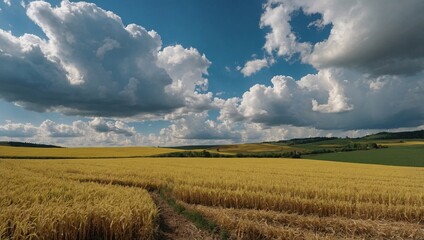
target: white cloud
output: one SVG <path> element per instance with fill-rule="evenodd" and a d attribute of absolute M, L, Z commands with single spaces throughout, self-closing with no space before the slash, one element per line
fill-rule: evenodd
<path fill-rule="evenodd" d="M 424 33 L 418 29 L 424 29 L 424 18 L 422 14 L 424 7 L 424 1 L 409 1 L 407 5 L 399 1 L 364 1 L 343 3 L 338 1 L 334 1 L 323 4 L 311 4 L 305 3 L 304 7 L 307 12 L 319 12 L 323 14 L 324 21 L 333 25 L 332 32 L 327 40 L 315 45 L 314 50 L 307 60 L 317 67 L 339 66 L 353 68 L 376 75 L 393 74 L 413 74 L 422 70 L 424 66 L 424 50 L 422 46 L 424 39 Z"/>
<path fill-rule="evenodd" d="M 287 58 L 291 58 L 294 54 L 299 53 L 302 55 L 306 55 L 310 52 L 311 46 L 309 43 L 302 43 L 297 41 L 297 37 L 291 30 L 291 26 L 289 22 L 291 19 L 291 14 L 296 8 L 293 3 L 286 2 L 286 4 L 282 4 L 276 5 L 269 3 L 264 5 L 264 12 L 261 17 L 260 23 L 260 27 L 263 28 L 269 27 L 272 30 L 266 34 L 266 42 L 264 48 L 268 54 L 272 55 L 275 50 L 278 56 L 283 56 Z"/>
<path fill-rule="evenodd" d="M 219 97 L 223 96 L 225 93 L 224 91 L 220 91 L 222 92 L 217 92 L 215 95 Z"/>
<path fill-rule="evenodd" d="M 327 103 L 323 104 L 319 104 L 316 99 L 312 99 L 312 110 L 324 113 L 339 113 L 353 110 L 353 105 L 348 103 L 348 98 L 344 94 L 344 90 L 342 86 L 336 81 L 339 79 L 333 79 L 330 71 L 321 70 L 317 76 L 321 75 L 328 85 L 329 92 L 328 97 Z"/>
<path fill-rule="evenodd" d="M 53 7 L 46 2 L 36 1 L 27 4 L 27 15 L 45 32 L 46 40 L 29 33 L 19 37 L 0 29 L 0 98 L 34 111 L 53 111 L 82 116 L 116 117 L 122 119 L 94 118 L 87 122 L 77 121 L 71 124 L 57 123 L 47 120 L 39 126 L 10 122 L 0 126 L 0 139 L 11 138 L 52 141 L 69 145 L 163 145 L 227 143 L 234 141 L 262 141 L 285 138 L 334 134 L 354 136 L 377 129 L 423 126 L 424 118 L 424 50 L 423 46 L 424 2 L 412 0 L 406 4 L 394 1 L 337 1 L 333 0 L 317 1 L 270 0 L 265 5 L 259 26 L 269 31 L 265 37 L 265 58 L 252 60 L 235 68 L 247 76 L 274 64 L 274 58 L 299 58 L 317 69 L 317 73 L 295 79 L 289 76 L 274 76 L 269 84 L 255 84 L 239 98 L 221 99 L 208 92 L 208 70 L 211 62 L 195 48 L 185 48 L 180 45 L 162 47 L 161 35 L 135 24 L 124 25 L 120 17 L 91 3 L 63 1 L 59 7 Z M 301 42 L 292 29 L 290 21 L 295 10 L 308 14 L 319 13 L 323 17 L 308 25 L 319 28 L 331 24 L 332 28 L 329 38 L 319 43 Z M 172 124 L 159 133 L 146 136 L 139 133 L 125 121 L 157 118 L 169 120 Z M 218 120 L 209 120 L 207 109 L 220 109 Z"/>
<path fill-rule="evenodd" d="M 132 136 L 136 134 L 136 131 L 134 127 L 130 127 L 126 125 L 127 124 L 122 121 L 107 121 L 102 118 L 95 117 L 92 121 L 89 122 L 89 126 L 93 128 L 96 132 L 101 133 L 108 133 L 112 132 L 118 134 L 122 134 L 127 137 L 128 137 Z"/>
<path fill-rule="evenodd" d="M 38 143 L 53 144 L 63 146 L 158 146 L 168 146 L 202 144 L 222 144 L 232 142 L 236 134 L 230 131 L 221 124 L 213 121 L 207 120 L 207 113 L 193 114 L 191 116 L 184 120 L 180 119 L 176 120 L 168 127 L 161 130 L 160 134 L 153 134 L 145 135 L 136 131 L 134 127 L 128 125 L 128 123 L 118 120 L 99 118 L 94 118 L 88 121 L 75 121 L 70 124 L 59 123 L 49 120 L 45 120 L 38 126 L 28 123 L 14 123 L 9 121 L 0 126 L 0 141 L 21 141 Z M 219 128 L 216 132 L 214 127 Z"/>
<path fill-rule="evenodd" d="M 261 27 L 270 26 L 270 31 L 266 36 L 265 48 L 270 55 L 275 51 L 280 56 L 290 56 L 299 52 L 303 62 L 312 64 L 316 68 L 340 67 L 351 68 L 374 75 L 397 74 L 414 74 L 424 69 L 424 49 L 422 45 L 424 38 L 424 32 L 419 30 L 424 29 L 424 17 L 421 13 L 424 9 L 424 2 L 419 0 L 413 0 L 405 4 L 403 2 L 379 0 L 375 1 L 339 1 L 335 0 L 315 1 L 270 0 L 265 6 L 264 12 L 261 18 Z M 303 10 L 307 14 L 322 14 L 322 18 L 310 24 L 321 26 L 331 24 L 332 28 L 329 38 L 315 44 L 303 42 L 299 42 L 292 30 L 290 23 L 292 12 Z"/>
<path fill-rule="evenodd" d="M 375 1 L 347 1 L 327 0 L 323 1 L 291 0 L 269 0 L 264 6 L 264 10 L 260 22 L 260 28 L 270 29 L 265 38 L 264 48 L 269 56 L 275 55 L 289 59 L 298 54 L 302 62 L 310 64 L 319 69 L 334 67 L 349 68 L 374 75 L 414 74 L 421 71 L 424 67 L 424 49 L 422 45 L 424 34 L 422 30 L 424 26 L 424 17 L 421 13 L 424 9 L 424 2 L 419 0 L 413 0 L 405 4 L 403 2 L 379 0 Z M 295 11 L 303 11 L 306 15 L 320 13 L 322 18 L 309 23 L 308 27 L 315 26 L 319 29 L 331 24 L 332 28 L 328 39 L 317 43 L 301 42 L 294 32 L 290 23 L 292 16 Z"/>
<path fill-rule="evenodd" d="M 269 27 L 264 47 L 268 58 L 283 57 L 287 60 L 298 55 L 303 64 L 311 64 L 319 73 L 307 75 L 298 80 L 285 76 L 276 76 L 271 80 L 272 86 L 260 84 L 253 86 L 238 100 L 230 99 L 222 106 L 220 120 L 224 118 L 260 124 L 269 127 L 290 125 L 300 127 L 310 127 L 316 129 L 339 129 L 344 130 L 367 129 L 380 129 L 421 126 L 424 121 L 424 109 L 421 104 L 424 100 L 424 50 L 422 43 L 424 39 L 424 18 L 421 13 L 424 9 L 424 1 L 411 1 L 406 4 L 394 1 L 338 1 L 333 0 L 313 1 L 269 0 L 264 6 L 264 11 L 260 22 L 261 28 Z M 292 16 L 296 11 L 303 11 L 306 15 L 318 13 L 323 17 L 308 25 L 320 27 L 331 24 L 332 28 L 328 39 L 317 43 L 300 42 L 290 25 Z"/>
<path fill-rule="evenodd" d="M 110 145 L 114 146 L 137 145 L 154 145 L 154 143 L 147 141 L 148 137 L 136 132 L 134 128 L 129 126 L 125 122 L 113 120 L 108 120 L 101 118 L 95 118 L 90 121 L 75 121 L 70 124 L 59 123 L 49 120 L 45 120 L 38 126 L 28 123 L 13 123 L 9 121 L 5 124 L 0 126 L 0 141 L 25 141 L 30 142 L 55 144 L 63 146 L 105 146 Z"/>
<path fill-rule="evenodd" d="M 424 72 L 420 75 L 401 78 L 394 76 L 386 76 L 384 80 L 386 82 L 378 91 L 370 90 L 370 83 L 377 81 L 367 75 L 349 71 L 340 71 L 334 70 L 320 70 L 318 74 L 308 75 L 297 81 L 291 77 L 283 76 L 275 76 L 271 81 L 273 86 L 267 86 L 259 84 L 255 85 L 240 98 L 231 99 L 221 102 L 220 120 L 226 119 L 234 121 L 245 121 L 253 123 L 258 123 L 268 126 L 290 125 L 302 127 L 311 127 L 319 129 L 339 129 L 343 130 L 366 129 L 381 129 L 418 126 L 424 123 L 424 109 L 421 104 L 424 100 Z"/>
<path fill-rule="evenodd" d="M 238 134 L 231 127 L 231 126 L 224 123 L 221 123 L 208 119 L 209 115 L 205 112 L 199 113 L 192 114 L 181 119 L 176 120 L 167 128 L 162 130 L 162 134 L 166 133 L 175 138 L 180 139 L 195 139 L 199 140 L 212 139 L 229 139 L 234 140 L 240 138 Z"/>
<path fill-rule="evenodd" d="M 7 137 L 15 138 L 17 137 L 21 138 L 26 137 L 31 137 L 36 135 L 37 133 L 37 128 L 35 127 L 30 123 L 12 123 L 11 121 L 7 121 L 5 125 L 0 125 L 0 136 Z"/>
<path fill-rule="evenodd" d="M 11 6 L 11 0 L 3 0 L 3 1 L 6 5 Z"/>
<path fill-rule="evenodd" d="M 167 91 L 177 95 L 183 95 L 190 99 L 189 104 L 200 101 L 206 94 L 198 94 L 208 89 L 208 80 L 204 77 L 208 75 L 208 69 L 211 63 L 204 54 L 200 54 L 195 48 L 184 49 L 181 45 L 176 45 L 174 46 L 168 46 L 158 53 L 158 65 L 166 70 L 173 80 L 172 84 L 166 87 Z"/>
<path fill-rule="evenodd" d="M 207 69 L 212 63 L 194 48 L 184 49 L 181 45 L 167 47 L 162 50 L 162 42 L 160 36 L 154 31 L 148 31 L 136 24 L 124 25 L 120 17 L 111 12 L 102 9 L 91 3 L 62 1 L 61 6 L 53 7 L 44 1 L 33 1 L 27 5 L 27 15 L 46 33 L 47 39 L 42 39 L 37 36 L 28 34 L 18 37 L 0 29 L 0 85 L 0 98 L 10 102 L 15 102 L 29 110 L 42 111 L 57 111 L 70 115 L 120 117 L 142 116 L 147 115 L 162 116 L 180 111 L 202 111 L 210 106 L 211 93 L 200 93 L 207 89 Z"/>
<path fill-rule="evenodd" d="M 40 134 L 46 136 L 55 138 L 82 137 L 84 133 L 82 129 L 79 129 L 78 125 L 83 122 L 77 121 L 75 122 L 71 125 L 62 124 L 58 124 L 50 120 L 45 120 L 40 126 L 38 129 L 40 132 Z"/>
<path fill-rule="evenodd" d="M 250 76 L 255 73 L 259 71 L 263 68 L 268 67 L 268 63 L 267 59 L 263 58 L 265 59 L 256 59 L 246 62 L 243 68 L 240 70 L 242 74 L 246 77 Z"/>
<path fill-rule="evenodd" d="M 260 22 L 260 27 L 271 30 L 265 35 L 266 41 L 263 47 L 271 60 L 269 62 L 264 59 L 260 60 L 251 60 L 246 62 L 242 72 L 245 76 L 249 76 L 257 72 L 266 67 L 274 64 L 273 56 L 275 52 L 279 57 L 284 57 L 288 60 L 298 53 L 302 56 L 308 56 L 313 46 L 309 43 L 301 42 L 298 41 L 298 37 L 293 32 L 290 23 L 292 12 L 298 8 L 294 4 L 286 0 L 284 4 L 275 4 L 277 1 L 270 1 L 264 5 L 264 12 L 261 17 Z"/>
<path fill-rule="evenodd" d="M 245 142 L 259 142 L 306 137 L 327 136 L 343 137 L 347 136 L 352 137 L 358 137 L 382 131 L 410 131 L 420 129 L 424 129 L 424 124 L 418 127 L 410 128 L 389 129 L 379 130 L 374 129 L 368 130 L 352 130 L 348 131 L 338 130 L 322 130 L 311 127 L 298 127 L 286 125 L 278 126 L 268 126 L 258 123 L 219 121 L 208 120 L 206 113 L 196 113 L 184 120 L 182 119 L 175 120 L 170 126 L 161 130 L 159 134 L 153 134 L 145 135 L 138 132 L 126 122 L 109 119 L 95 118 L 88 121 L 75 121 L 69 124 L 59 123 L 50 120 L 46 120 L 38 126 L 28 123 L 15 123 L 8 121 L 4 124 L 0 126 L 0 141 L 21 141 L 38 143 L 53 144 L 63 146 L 161 146 L 194 145 L 204 144 L 214 145 Z"/>

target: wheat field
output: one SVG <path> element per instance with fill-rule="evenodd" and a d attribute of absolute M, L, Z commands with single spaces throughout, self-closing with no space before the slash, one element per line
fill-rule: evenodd
<path fill-rule="evenodd" d="M 31 159 L 32 158 L 103 158 L 140 157 L 144 156 L 148 156 L 167 153 L 181 151 L 177 149 L 153 147 L 98 147 L 76 148 L 42 148 L 22 147 L 18 147 L 0 146 L 0 157 L 5 158 L 9 157 L 14 158 L 18 157 Z"/>
<path fill-rule="evenodd" d="M 147 192 L 165 189 L 181 204 L 200 213 L 218 224 L 220 228 L 228 230 L 230 239 L 424 239 L 424 168 L 400 167 L 330 162 L 298 159 L 212 158 L 147 158 L 47 160 L 0 160 L 0 239 L 76 239 L 92 238 L 113 239 L 153 239 L 158 228 L 157 218 L 160 213 Z"/>
<path fill-rule="evenodd" d="M 381 145 L 388 146 L 409 146 L 424 145 L 424 141 L 400 141 L 398 142 L 382 142 Z"/>
<path fill-rule="evenodd" d="M 153 239 L 156 231 L 155 221 L 158 216 L 158 211 L 146 190 L 139 188 L 120 187 L 111 185 L 101 185 L 94 183 L 75 181 L 38 173 L 26 168 L 25 165 L 13 166 L 2 161 L 0 169 L 0 228 L 0 239 Z"/>
<path fill-rule="evenodd" d="M 281 146 L 273 144 L 261 143 L 250 143 L 246 144 L 242 144 L 228 145 L 208 149 L 215 152 L 218 152 L 215 150 L 219 149 L 219 152 L 223 152 L 229 154 L 233 154 L 242 152 L 245 153 L 253 153 L 268 152 L 295 151 L 299 151 L 300 149 L 294 147 L 288 146 Z"/>

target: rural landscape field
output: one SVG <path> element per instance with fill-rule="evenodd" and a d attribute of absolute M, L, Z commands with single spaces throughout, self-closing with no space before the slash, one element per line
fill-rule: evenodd
<path fill-rule="evenodd" d="M 424 0 L 136 0 L 114 1 L 90 0 L 0 0 L 0 240 L 339 240 L 424 240 Z"/>
<path fill-rule="evenodd" d="M 423 161 L 424 140 L 380 140 L 388 148 L 317 154 L 311 158 L 325 158 L 330 154 L 340 154 L 340 160 L 330 158 L 326 161 L 298 158 L 266 157 L 266 154 L 295 150 L 335 147 L 335 141 L 342 145 L 345 139 L 323 139 L 294 140 L 289 142 L 213 146 L 190 149 L 134 147 L 130 148 L 38 148 L 2 146 L 0 154 L 0 190 L 2 194 L 0 198 L 0 239 L 343 239 L 424 239 L 424 174 Z M 414 161 L 398 157 L 397 162 L 389 159 L 385 165 L 381 165 L 383 158 L 372 164 L 358 163 L 349 159 L 367 159 L 388 150 L 395 152 L 400 147 L 415 150 Z M 180 154 L 190 152 L 217 154 L 217 148 L 220 155 L 203 157 L 172 157 L 170 153 Z M 252 152 L 260 155 L 250 158 Z"/>

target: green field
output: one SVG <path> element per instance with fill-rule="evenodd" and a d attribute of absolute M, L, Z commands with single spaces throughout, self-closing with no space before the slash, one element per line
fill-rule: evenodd
<path fill-rule="evenodd" d="M 424 141 L 421 139 L 377 139 L 360 138 L 356 139 L 346 138 L 339 138 L 337 139 L 326 139 L 312 142 L 306 142 L 310 139 L 301 139 L 297 141 L 291 140 L 283 142 L 248 144 L 241 144 L 225 145 L 207 149 L 208 151 L 215 152 L 222 154 L 244 154 L 251 157 L 280 157 L 276 153 L 291 152 L 295 151 L 301 153 L 301 158 L 307 159 L 322 160 L 345 162 L 376 164 L 398 166 L 405 166 L 424 167 Z M 379 148 L 355 149 L 354 145 L 366 146 L 369 144 L 376 144 Z M 315 153 L 321 150 L 327 150 L 331 153 Z M 219 148 L 219 153 L 215 150 Z M 305 143 L 299 142 L 304 141 Z"/>
<path fill-rule="evenodd" d="M 405 166 L 424 167 L 424 146 L 420 145 L 413 145 L 409 146 L 398 146 L 382 149 L 362 151 L 342 152 L 321 154 L 313 155 L 303 156 L 303 158 L 319 160 L 325 160 L 343 162 L 362 163 L 377 164 L 388 165 L 401 166 Z"/>

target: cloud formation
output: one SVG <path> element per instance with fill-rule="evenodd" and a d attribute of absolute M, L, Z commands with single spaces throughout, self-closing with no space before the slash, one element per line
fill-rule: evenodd
<path fill-rule="evenodd" d="M 0 126 L 0 141 L 23 141 L 41 143 L 55 144 L 65 146 L 97 146 L 114 145 L 118 146 L 133 145 L 154 145 L 154 143 L 148 141 L 148 137 L 136 132 L 135 129 L 123 121 L 99 118 L 94 118 L 89 121 L 85 121 L 79 120 L 75 121 L 70 124 L 58 123 L 48 119 L 44 121 L 38 126 L 28 123 L 15 123 L 8 121 L 4 124 Z"/>
<path fill-rule="evenodd" d="M 0 141 L 19 141 L 52 144 L 63 146 L 162 146 L 195 145 L 203 144 L 208 145 L 215 145 L 246 142 L 260 142 L 303 137 L 317 137 L 315 136 L 357 137 L 382 131 L 377 129 L 365 130 L 352 130 L 348 131 L 338 130 L 323 130 L 310 127 L 299 127 L 286 125 L 270 126 L 259 123 L 220 121 L 215 121 L 208 119 L 207 112 L 193 114 L 185 120 L 181 118 L 172 122 L 170 126 L 162 129 L 159 134 L 150 134 L 146 135 L 136 131 L 129 123 L 118 120 L 99 118 L 95 118 L 87 120 L 78 120 L 69 124 L 61 123 L 49 120 L 45 120 L 39 126 L 29 123 L 16 123 L 8 121 L 0 125 Z M 412 128 L 391 129 L 397 131 L 409 131 L 419 129 L 424 129 L 424 125 Z"/>
<path fill-rule="evenodd" d="M 299 42 L 297 37 L 291 30 L 291 26 L 289 22 L 291 18 L 291 14 L 297 9 L 295 5 L 286 1 L 284 5 L 282 4 L 275 5 L 275 1 L 270 1 L 264 5 L 264 12 L 261 17 L 260 22 L 260 27 L 263 28 L 269 27 L 272 30 L 266 34 L 266 41 L 264 47 L 268 54 L 272 55 L 274 51 L 279 56 L 283 56 L 289 59 L 289 58 L 293 57 L 294 54 L 299 53 L 303 56 L 308 54 L 311 49 L 311 45 L 308 43 Z"/>
<path fill-rule="evenodd" d="M 19 138 L 32 137 L 36 135 L 37 133 L 37 128 L 32 125 L 33 124 L 27 123 L 14 123 L 10 121 L 6 121 L 6 124 L 2 125 L 0 125 L 0 136 L 11 138 Z"/>
<path fill-rule="evenodd" d="M 95 117 L 92 121 L 89 122 L 89 126 L 93 128 L 96 132 L 101 133 L 110 133 L 121 134 L 127 137 L 135 136 L 136 132 L 134 128 L 135 127 L 130 127 L 126 125 L 123 121 L 107 121 L 102 118 Z"/>
<path fill-rule="evenodd" d="M 0 29 L 0 98 L 33 111 L 57 111 L 70 115 L 88 116 L 91 120 L 62 124 L 47 120 L 39 126 L 8 122 L 0 127 L 0 136 L 9 138 L 52 140 L 69 145 L 88 145 L 128 144 L 133 145 L 172 145 L 277 140 L 285 138 L 334 134 L 353 136 L 378 129 L 391 129 L 422 126 L 424 122 L 424 32 L 424 2 L 419 0 L 410 0 L 408 4 L 387 0 L 365 1 L 343 1 L 269 0 L 264 6 L 259 26 L 266 31 L 263 58 L 251 60 L 235 68 L 247 77 L 274 64 L 274 59 L 297 60 L 313 66 L 318 72 L 296 79 L 290 76 L 278 75 L 273 77 L 268 84 L 255 84 L 241 96 L 228 99 L 213 98 L 213 94 L 208 91 L 208 70 L 211 64 L 205 55 L 193 47 L 185 48 L 181 45 L 163 46 L 160 35 L 135 24 L 124 25 L 120 17 L 91 3 L 63 1 L 60 6 L 54 7 L 44 1 L 33 1 L 27 5 L 27 16 L 44 31 L 46 38 L 30 34 L 18 36 Z M 292 29 L 291 20 L 297 11 L 303 11 L 306 15 L 319 13 L 322 18 L 308 24 L 317 28 L 332 25 L 329 38 L 317 43 L 303 42 Z M 162 129 L 160 134 L 143 135 L 128 125 L 128 121 L 159 118 L 170 121 L 170 126 Z M 209 109 L 218 109 L 220 114 L 216 120 L 207 115 Z"/>
<path fill-rule="evenodd" d="M 207 79 L 203 78 L 210 64 L 206 57 L 193 48 L 185 49 L 181 45 L 167 47 L 162 50 L 162 42 L 159 34 L 154 31 L 149 31 L 136 24 L 124 25 L 120 17 L 111 12 L 102 9 L 91 3 L 79 2 L 75 3 L 64 0 L 57 8 L 43 1 L 34 1 L 28 4 L 27 11 L 28 17 L 37 24 L 46 35 L 47 40 L 28 33 L 18 37 L 0 29 L 0 85 L 0 98 L 10 102 L 15 102 L 29 110 L 40 111 L 58 111 L 70 115 L 118 117 L 128 117 L 146 114 L 162 115 L 171 113 L 181 108 L 207 108 L 212 94 L 195 91 L 199 88 L 205 91 L 207 87 Z M 195 104 L 201 98 L 202 106 Z"/>
<path fill-rule="evenodd" d="M 11 6 L 11 0 L 3 0 L 3 1 L 6 5 Z"/>
<path fill-rule="evenodd" d="M 220 112 L 220 119 L 231 119 L 235 122 L 244 121 L 263 124 L 269 126 L 288 125 L 304 127 L 313 127 L 319 129 L 338 129 L 343 130 L 366 129 L 383 129 L 405 127 L 412 127 L 422 125 L 424 121 L 424 109 L 422 105 L 424 101 L 424 73 L 408 77 L 388 76 L 372 78 L 365 74 L 351 71 L 332 69 L 326 69 L 312 75 L 308 75 L 298 80 L 285 76 L 275 76 L 271 81 L 272 85 L 268 86 L 261 84 L 257 84 L 252 87 L 239 98 L 229 99 L 225 101 Z"/>
<path fill-rule="evenodd" d="M 385 75 L 414 74 L 420 72 L 424 67 L 424 48 L 422 44 L 424 40 L 424 32 L 419 30 L 424 28 L 424 17 L 421 13 L 424 9 L 424 2 L 419 0 L 413 0 L 405 4 L 401 2 L 380 0 L 374 1 L 339 1 L 335 0 L 315 1 L 269 0 L 264 6 L 264 10 L 260 24 L 262 28 L 269 27 L 270 31 L 266 36 L 265 50 L 271 55 L 275 52 L 279 56 L 291 57 L 295 54 L 299 54 L 302 62 L 311 64 L 318 69 L 333 67 L 351 68 L 366 73 L 374 75 Z M 322 26 L 331 24 L 332 28 L 328 39 L 318 43 L 300 42 L 292 29 L 290 22 L 294 11 L 302 11 L 306 14 L 321 14 L 318 24 Z"/>
<path fill-rule="evenodd" d="M 343 130 L 366 129 L 381 129 L 418 126 L 424 123 L 424 63 L 424 31 L 424 18 L 421 13 L 424 9 L 424 3 L 420 1 L 410 1 L 407 5 L 394 1 L 313 1 L 269 0 L 264 6 L 264 12 L 261 17 L 260 26 L 269 30 L 265 37 L 266 41 L 264 48 L 269 57 L 282 57 L 289 59 L 298 56 L 303 63 L 310 64 L 318 70 L 318 74 L 310 74 L 298 79 L 287 76 L 274 76 L 271 81 L 271 86 L 260 84 L 254 85 L 237 100 L 228 100 L 221 110 L 220 120 L 224 118 L 261 124 L 268 126 L 288 125 L 321 129 L 339 129 Z M 321 26 L 331 24 L 332 28 L 328 39 L 317 43 L 301 42 L 292 30 L 291 21 L 292 15 L 297 11 L 303 11 L 306 15 L 319 13 L 323 17 L 309 24 Z"/>
<path fill-rule="evenodd" d="M 190 48 L 186 49 L 179 45 L 166 47 L 158 53 L 158 66 L 163 67 L 173 80 L 171 85 L 166 86 L 166 90 L 178 96 L 185 96 L 185 107 L 180 110 L 187 112 L 200 112 L 211 108 L 212 102 L 212 93 L 207 93 L 208 85 L 208 79 L 204 77 L 208 76 L 208 69 L 211 63 L 204 54 L 200 54 L 196 48 Z"/>
<path fill-rule="evenodd" d="M 246 77 L 250 76 L 255 73 L 259 71 L 263 68 L 268 67 L 268 63 L 267 59 L 255 59 L 245 63 L 244 67 L 240 69 L 240 72 Z"/>
<path fill-rule="evenodd" d="M 37 130 L 43 135 L 48 137 L 57 138 L 65 138 L 82 137 L 84 134 L 81 121 L 75 121 L 72 125 L 62 124 L 58 124 L 53 121 L 49 120 L 44 120 L 40 126 Z"/>
<path fill-rule="evenodd" d="M 208 139 L 221 140 L 230 140 L 239 142 L 240 138 L 240 134 L 234 128 L 234 126 L 226 124 L 225 122 L 219 122 L 208 119 L 209 117 L 206 111 L 202 113 L 197 113 L 191 114 L 181 119 L 175 120 L 168 128 L 162 129 L 161 134 L 164 135 L 168 135 L 178 139 L 183 139 L 204 140 Z"/>

